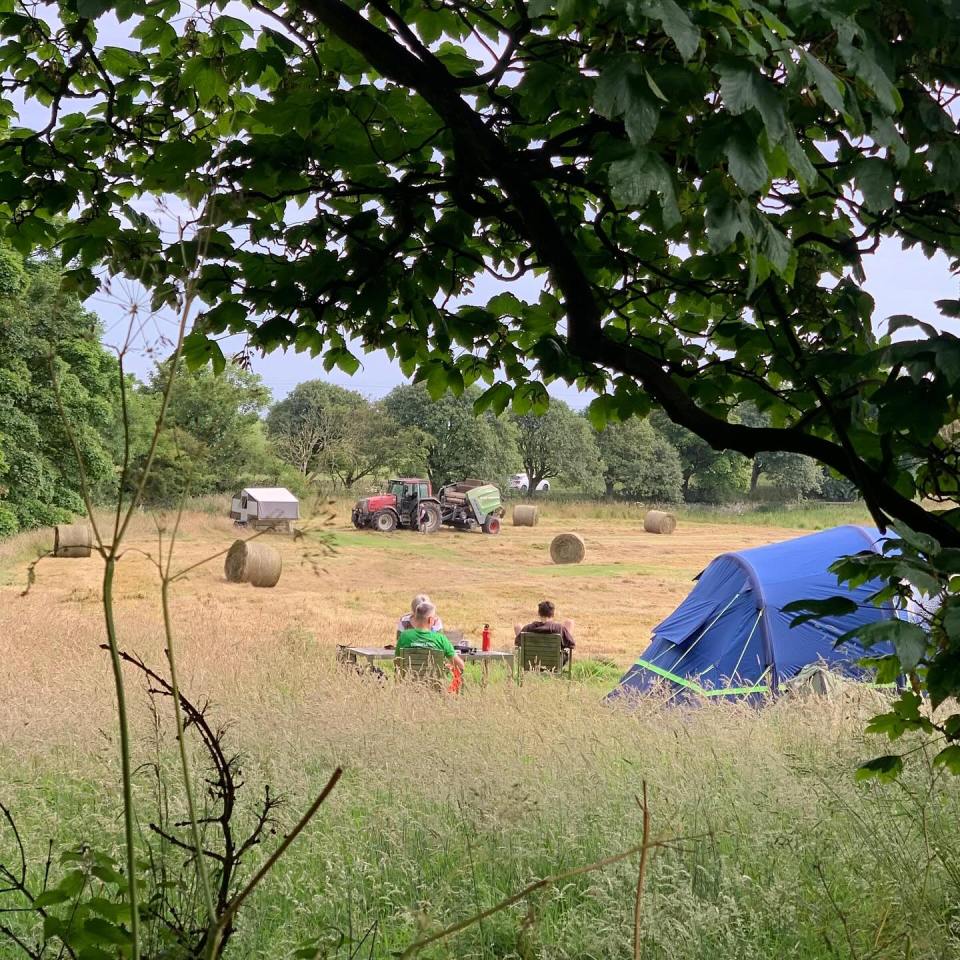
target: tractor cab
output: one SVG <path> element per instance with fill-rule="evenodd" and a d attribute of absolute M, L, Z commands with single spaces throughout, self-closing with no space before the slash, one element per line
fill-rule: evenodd
<path fill-rule="evenodd" d="M 387 491 L 395 497 L 396 508 L 403 525 L 414 525 L 416 522 L 418 507 L 421 500 L 431 498 L 432 494 L 429 481 L 417 478 L 389 480 Z"/>

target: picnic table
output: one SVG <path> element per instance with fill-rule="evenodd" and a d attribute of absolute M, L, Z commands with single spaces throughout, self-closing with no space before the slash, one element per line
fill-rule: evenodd
<path fill-rule="evenodd" d="M 396 656 L 396 649 L 392 647 L 372 647 L 339 645 L 338 650 L 338 659 L 353 662 L 362 657 L 372 664 L 377 660 L 393 660 Z M 478 650 L 471 652 L 456 651 L 465 662 L 478 662 L 482 664 L 485 682 L 488 675 L 489 664 L 499 662 L 509 666 L 512 672 L 514 661 L 514 651 L 486 651 Z"/>

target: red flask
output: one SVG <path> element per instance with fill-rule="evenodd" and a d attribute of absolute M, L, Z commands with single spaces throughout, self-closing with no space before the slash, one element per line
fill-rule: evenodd
<path fill-rule="evenodd" d="M 482 633 L 482 644 L 481 648 L 484 653 L 490 650 L 490 631 L 489 624 L 485 624 Z"/>

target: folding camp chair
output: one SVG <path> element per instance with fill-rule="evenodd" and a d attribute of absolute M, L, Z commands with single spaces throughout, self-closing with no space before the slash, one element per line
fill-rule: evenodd
<path fill-rule="evenodd" d="M 569 656 L 565 664 L 564 660 L 561 633 L 554 634 L 530 632 L 522 632 L 519 636 L 519 655 L 517 659 L 517 682 L 521 684 L 523 673 L 530 670 L 566 674 L 567 679 L 572 679 L 572 650 L 568 651 Z"/>
<path fill-rule="evenodd" d="M 397 651 L 394 661 L 396 675 L 398 679 L 409 679 L 428 682 L 432 686 L 442 689 L 446 675 L 445 657 L 442 651 L 433 648 L 423 647 L 409 647 Z"/>

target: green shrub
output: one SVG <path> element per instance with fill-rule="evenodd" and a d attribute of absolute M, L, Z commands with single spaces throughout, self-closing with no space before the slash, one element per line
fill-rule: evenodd
<path fill-rule="evenodd" d="M 70 521 L 72 517 L 71 511 L 35 500 L 26 500 L 16 505 L 16 512 L 20 526 L 27 529 L 36 527 L 51 526 Z"/>
<path fill-rule="evenodd" d="M 12 535 L 18 531 L 20 526 L 16 513 L 6 504 L 0 502 L 0 538 L 4 538 Z"/>

